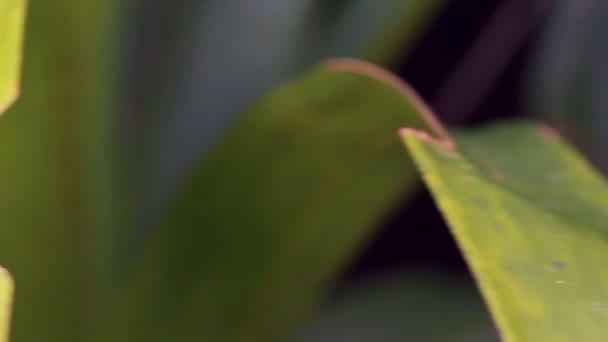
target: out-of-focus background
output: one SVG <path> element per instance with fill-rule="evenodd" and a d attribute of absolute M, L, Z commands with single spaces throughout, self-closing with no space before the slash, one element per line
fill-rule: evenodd
<path fill-rule="evenodd" d="M 307 70 L 328 57 L 359 56 L 382 64 L 410 83 L 431 105 L 447 125 L 459 127 L 476 126 L 496 119 L 532 115 L 546 118 L 550 115 L 536 115 L 530 97 L 539 95 L 532 88 L 539 73 L 558 61 L 548 60 L 539 65 L 536 60 L 548 51 L 543 42 L 558 33 L 550 32 L 549 13 L 567 10 L 567 1 L 550 10 L 547 1 L 504 0 L 490 1 L 435 1 L 382 0 L 288 1 L 262 0 L 251 3 L 243 1 L 172 1 L 133 1 L 131 35 L 129 39 L 128 104 L 126 135 L 138 152 L 146 142 L 155 148 L 162 147 L 156 156 L 136 155 L 136 159 L 157 159 L 160 170 L 153 183 L 161 186 L 150 189 L 156 193 L 146 199 L 162 197 L 191 161 L 217 137 L 228 124 L 259 96 L 291 77 Z M 426 189 L 420 187 L 413 200 L 407 199 L 399 210 L 378 228 L 376 236 L 353 264 L 344 280 L 345 284 L 373 273 L 413 265 L 421 267 L 431 266 L 466 274 L 465 265 Z M 365 44 L 375 45 L 372 38 L 383 39 L 382 33 L 410 19 L 419 22 L 405 40 L 394 39 L 386 51 L 365 51 Z M 544 73 L 568 72 L 555 68 Z M 426 229 L 407 230 L 422 224 Z"/>
<path fill-rule="evenodd" d="M 443 122 L 452 127 L 474 127 L 499 119 L 529 117 L 551 123 L 577 144 L 598 167 L 608 167 L 608 159 L 603 147 L 606 102 L 604 81 L 608 81 L 608 45 L 603 40 L 605 28 L 601 18 L 608 13 L 608 6 L 601 1 L 498 0 L 484 1 L 376 1 L 354 0 L 317 1 L 194 1 L 168 2 L 147 0 L 134 2 L 130 76 L 129 138 L 139 142 L 150 124 L 156 127 L 154 141 L 163 145 L 168 153 L 154 156 L 160 166 L 160 197 L 196 153 L 205 148 L 244 107 L 262 93 L 290 76 L 306 70 L 324 57 L 341 56 L 362 57 L 385 66 L 410 83 L 431 105 Z M 399 208 L 381 222 L 370 240 L 351 263 L 329 298 L 327 312 L 321 310 L 319 322 L 312 324 L 309 341 L 398 341 L 392 333 L 402 329 L 420 308 L 402 293 L 393 295 L 396 302 L 409 303 L 401 306 L 383 297 L 420 272 L 466 279 L 453 286 L 473 286 L 473 281 L 457 248 L 427 189 L 419 187 L 413 195 L 403 200 Z M 418 22 L 403 39 L 386 37 L 392 29 L 398 32 L 401 21 Z M 369 314 L 359 314 L 357 304 L 371 306 Z M 354 303 L 352 292 L 363 293 L 361 303 Z M 481 329 L 480 340 L 497 338 Z M 372 319 L 391 315 L 393 319 L 378 323 Z M 201 117 L 198 112 L 202 105 L 210 112 Z M 424 298 L 426 283 L 416 290 Z M 171 112 L 169 120 L 161 114 L 167 107 Z M 451 287 L 439 279 L 440 287 Z"/>
<path fill-rule="evenodd" d="M 328 57 L 357 57 L 387 68 L 412 85 L 450 129 L 469 129 L 500 119 L 531 119 L 549 123 L 574 143 L 601 171 L 608 171 L 606 144 L 608 97 L 604 94 L 608 80 L 607 2 L 600 0 L 499 0 L 473 1 L 427 0 L 174 0 L 133 0 L 120 5 L 122 15 L 113 19 L 120 31 L 119 48 L 112 53 L 123 66 L 91 78 L 117 84 L 110 92 L 120 99 L 110 108 L 118 114 L 111 119 L 94 119 L 86 125 L 115 128 L 111 145 L 119 150 L 121 190 L 111 194 L 93 181 L 90 193 L 81 189 L 88 180 L 74 185 L 76 177 L 58 182 L 53 177 L 64 170 L 63 166 L 34 165 L 20 155 L 8 175 L 20 176 L 22 166 L 33 179 L 39 179 L 37 171 L 51 179 L 41 187 L 23 177 L 32 197 L 46 191 L 33 205 L 24 197 L 0 207 L 0 211 L 20 218 L 5 218 L 7 224 L 32 227 L 31 236 L 38 236 L 34 227 L 52 217 L 50 225 L 64 226 L 99 214 L 99 225 L 117 226 L 100 241 L 120 241 L 110 254 L 118 255 L 121 272 L 129 274 L 129 264 L 143 249 L 184 178 L 251 105 L 281 84 L 308 71 Z M 420 183 L 377 223 L 371 233 L 333 280 L 320 305 L 289 328 L 290 341 L 493 341 L 499 339 L 464 261 L 429 193 Z M 71 30 L 58 28 L 45 51 L 40 21 L 61 19 L 62 13 L 44 13 L 42 5 L 31 4 L 24 61 L 24 91 L 21 102 L 0 121 L 0 131 L 7 140 L 0 155 L 14 155 L 7 146 L 29 141 L 24 151 L 48 155 L 48 163 L 79 164 L 72 154 L 104 150 L 107 146 L 94 144 L 105 134 L 102 128 L 86 148 L 69 150 L 81 141 L 78 135 L 60 139 L 46 133 L 54 124 L 70 134 L 79 129 L 80 121 L 66 126 L 53 118 L 40 124 L 29 112 L 44 113 L 48 107 L 33 105 L 36 92 L 52 88 L 57 94 L 37 97 L 52 104 L 62 120 L 70 116 L 61 109 L 73 101 L 75 108 L 86 108 L 97 89 L 62 89 L 72 94 L 61 97 L 52 80 L 39 84 L 36 75 L 50 75 L 78 82 L 87 77 L 73 70 L 89 70 L 87 65 L 74 65 L 67 56 L 43 52 L 79 44 L 103 45 L 107 42 L 85 42 L 90 32 L 77 33 L 78 22 L 89 18 L 75 19 Z M 67 260 L 80 253 L 45 252 L 23 258 L 22 251 L 30 246 L 25 238 L 0 261 L 13 272 L 24 293 L 39 293 L 27 282 L 53 282 L 52 293 L 15 300 L 15 340 L 35 340 L 36 333 L 26 329 L 28 316 L 19 306 L 35 307 L 37 301 L 73 290 L 52 280 L 74 265 L 62 261 L 59 275 L 40 274 L 35 271 L 40 259 L 51 260 L 58 255 Z M 103 157 L 83 162 L 95 169 L 90 179 L 113 179 Z M 32 134 L 39 135 L 43 149 L 25 138 L 19 138 L 14 127 L 26 127 L 34 121 Z M 62 301 L 43 303 L 39 317 L 52 315 Z M 52 213 L 75 209 L 84 211 L 83 217 L 59 216 Z M 103 209 L 90 211 L 76 199 L 82 197 Z M 83 335 L 56 333 L 57 340 L 77 340 Z M 47 69 L 34 67 L 54 58 L 59 62 Z M 123 203 L 116 208 L 109 202 L 119 193 Z M 74 246 L 59 242 L 53 246 L 57 251 Z M 66 316 L 77 317 L 79 308 L 68 308 Z M 2 240 L 14 239 L 19 233 L 7 233 Z M 49 240 L 39 236 L 41 251 Z M 83 59 L 94 60 L 84 47 Z M 41 331 L 57 329 L 50 322 Z M 22 208 L 42 208 L 40 213 Z M 196 340 L 196 336 L 184 336 L 185 340 Z M 83 169 L 68 167 L 76 174 Z M 100 196 L 91 202 L 87 196 Z"/>

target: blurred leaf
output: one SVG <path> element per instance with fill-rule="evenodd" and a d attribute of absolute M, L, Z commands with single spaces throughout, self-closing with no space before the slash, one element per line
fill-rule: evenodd
<path fill-rule="evenodd" d="M 255 2 L 239 0 L 207 0 L 191 10 L 197 13 L 190 32 L 184 32 L 186 44 L 180 47 L 182 58 L 177 60 L 177 76 L 168 103 L 161 104 L 162 112 L 158 120 L 150 120 L 149 113 L 144 113 L 143 127 L 151 136 L 144 137 L 151 146 L 142 146 L 148 154 L 142 155 L 138 149 L 134 154 L 135 158 L 145 158 L 134 173 L 136 181 L 142 181 L 143 200 L 147 216 L 155 216 L 169 194 L 201 151 L 206 150 L 232 120 L 257 96 L 284 77 L 294 71 L 296 60 L 298 64 L 305 48 L 298 38 L 314 0 L 260 0 Z M 151 170 L 144 173 L 150 177 L 141 177 L 141 170 Z M 152 97 L 151 102 L 157 103 L 157 99 Z M 225 23 L 230 23 L 229 30 Z"/>
<path fill-rule="evenodd" d="M 419 167 L 477 279 L 482 293 L 505 341 L 602 341 L 608 333 L 606 292 L 608 288 L 608 280 L 603 271 L 608 259 L 608 209 L 608 188 L 604 180 L 583 160 L 549 129 L 520 123 L 499 125 L 460 136 L 456 139 L 457 148 L 446 147 L 446 141 L 437 142 L 422 134 L 404 130 L 404 139 Z"/>
<path fill-rule="evenodd" d="M 5 269 L 0 268 L 0 342 L 7 342 L 8 340 L 10 329 L 10 323 L 13 295 L 14 286 L 13 281 L 9 273 Z"/>
<path fill-rule="evenodd" d="M 327 50 L 323 53 L 330 56 L 344 56 L 359 57 L 378 64 L 389 65 L 394 63 L 399 54 L 407 53 L 416 43 L 421 31 L 429 25 L 432 18 L 444 2 L 444 0 L 349 0 L 342 7 L 343 13 L 337 16 L 335 24 L 324 34 L 329 36 L 327 43 Z"/>
<path fill-rule="evenodd" d="M 143 95 L 145 108 L 154 108 L 157 119 L 150 119 L 150 112 L 145 112 L 139 122 L 146 145 L 135 149 L 134 159 L 140 162 L 133 173 L 136 182 L 143 182 L 144 218 L 153 222 L 168 196 L 199 154 L 206 152 L 211 145 L 252 101 L 280 81 L 308 68 L 319 60 L 331 56 L 365 57 L 383 63 L 394 60 L 396 54 L 410 49 L 424 24 L 438 7 L 442 0 L 349 0 L 338 3 L 312 0 L 262 0 L 254 2 L 242 0 L 211 0 L 203 2 L 197 7 L 188 0 L 182 0 L 184 6 L 192 7 L 187 17 L 193 20 L 190 31 L 182 32 L 177 48 L 182 58 L 175 60 L 179 77 L 173 83 L 175 92 L 169 95 L 169 99 Z M 152 64 L 144 74 L 153 74 L 158 68 Z M 141 170 L 146 170 L 147 177 L 141 177 Z M 137 69 L 142 61 L 136 60 Z M 226 23 L 230 23 L 230 29 L 226 29 Z"/>
<path fill-rule="evenodd" d="M 532 82 L 529 88 L 530 96 L 530 107 L 534 113 L 552 121 L 559 125 L 561 129 L 590 155 L 594 163 L 600 167 L 604 172 L 608 172 L 608 156 L 605 147 L 608 143 L 606 132 L 608 128 L 608 99 L 605 95 L 605 86 L 608 82 L 608 42 L 605 38 L 608 27 L 605 19 L 608 15 L 608 2 L 601 0 L 576 1 L 572 0 L 554 0 L 545 30 L 540 36 L 539 47 L 532 68 Z"/>
<path fill-rule="evenodd" d="M 440 341 L 499 341 L 489 316 L 473 283 L 467 278 L 442 274 L 429 274 L 429 272 L 411 272 L 403 274 L 382 275 L 360 282 L 340 293 L 334 301 L 328 305 L 304 332 L 304 337 L 294 340 L 304 342 L 332 342 L 336 341 L 363 342 Z"/>
<path fill-rule="evenodd" d="M 0 262 L 10 270 L 19 286 L 16 292 L 12 341 L 89 341 L 92 331 L 97 330 L 101 303 L 95 300 L 106 261 L 102 259 L 101 247 L 106 244 L 105 228 L 107 208 L 101 205 L 108 199 L 102 195 L 118 185 L 107 181 L 102 176 L 112 168 L 100 146 L 110 146 L 101 134 L 112 120 L 106 102 L 107 92 L 114 88 L 102 85 L 108 74 L 104 62 L 110 55 L 103 49 L 112 45 L 105 29 L 112 1 L 92 1 L 68 0 L 59 2 L 35 1 L 30 2 L 24 48 L 23 91 L 19 100 L 0 121 L 0 234 Z"/>
<path fill-rule="evenodd" d="M 15 99 L 18 94 L 18 89 L 21 54 L 21 44 L 24 20 L 25 4 L 25 0 L 0 0 L 0 57 L 0 96 L 0 113 L 1 115 Z"/>
<path fill-rule="evenodd" d="M 319 299 L 336 274 L 369 235 L 374 225 L 396 202 L 410 191 L 416 179 L 416 173 L 410 161 L 404 159 L 396 130 L 405 125 L 424 126 L 421 117 L 404 93 L 408 91 L 394 76 L 363 62 L 336 60 L 283 86 L 258 103 L 231 127 L 197 166 L 176 197 L 169 215 L 164 220 L 143 258 L 137 260 L 126 290 L 118 300 L 115 320 L 125 334 L 122 339 L 112 336 L 112 341 L 160 341 L 184 339 L 195 336 L 203 341 L 279 341 Z"/>

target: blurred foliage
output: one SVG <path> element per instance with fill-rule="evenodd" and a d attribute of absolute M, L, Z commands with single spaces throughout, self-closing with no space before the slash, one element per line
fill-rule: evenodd
<path fill-rule="evenodd" d="M 411 48 L 430 17 L 440 8 L 442 0 L 355 0 L 335 1 L 297 0 L 265 0 L 253 2 L 245 0 L 210 0 L 199 3 L 184 0 L 180 2 L 188 11 L 172 10 L 176 17 L 186 20 L 182 38 L 172 45 L 177 50 L 167 60 L 174 65 L 171 91 L 155 90 L 151 93 L 138 90 L 141 102 L 135 105 L 152 110 L 142 112 L 142 117 L 134 119 L 141 131 L 134 134 L 143 146 L 136 147 L 133 155 L 137 162 L 133 173 L 135 182 L 141 181 L 144 224 L 156 218 L 155 214 L 192 163 L 254 99 L 282 80 L 309 68 L 323 58 L 331 56 L 363 57 L 381 63 L 387 63 Z M 170 27 L 175 22 L 164 17 L 151 20 L 151 27 L 163 22 Z M 144 49 L 137 56 L 168 55 L 158 50 L 150 52 Z M 152 75 L 159 66 L 155 58 L 147 70 Z M 141 178 L 140 169 L 148 170 L 149 177 Z M 143 58 L 135 58 L 138 65 Z"/>
<path fill-rule="evenodd" d="M 404 269 L 403 273 L 395 273 L 378 275 L 359 281 L 345 289 L 329 302 L 312 323 L 303 329 L 302 337 L 293 340 L 303 342 L 331 342 L 338 341 L 361 342 L 394 341 L 465 341 L 469 342 L 498 341 L 498 336 L 478 293 L 469 278 L 438 271 Z"/>
<path fill-rule="evenodd" d="M 551 340 L 574 341 L 600 341 L 608 334 L 606 322 L 607 303 L 604 296 L 608 287 L 608 279 L 602 271 L 608 260 L 605 223 L 608 219 L 608 185 L 597 173 L 553 132 L 544 127 L 511 123 L 486 128 L 476 133 L 460 134 L 456 140 L 457 147 L 453 149 L 410 130 L 404 133 L 405 141 L 446 219 L 479 283 L 482 292 L 505 341 L 532 341 Z"/>
<path fill-rule="evenodd" d="M 368 238 L 377 222 L 414 189 L 417 179 L 412 163 L 404 157 L 396 129 L 405 127 L 440 129 L 418 97 L 393 75 L 364 62 L 338 60 L 309 71 L 262 97 L 270 89 L 328 56 L 354 56 L 387 66 L 409 50 L 444 1 L 398 0 L 282 1 L 276 0 L 138 1 L 71 1 L 30 3 L 23 69 L 23 95 L 0 121 L 0 242 L 0 263 L 11 270 L 17 285 L 12 333 L 13 341 L 165 341 L 170 340 L 267 341 L 345 338 L 392 339 L 495 338 L 472 287 L 454 277 L 414 275 L 382 281 L 336 297 L 304 331 L 302 321 L 318 306 L 345 265 Z M 604 184 L 555 137 L 515 125 L 457 138 L 463 155 L 409 135 L 408 140 L 472 265 L 506 339 L 534 333 L 589 336 L 599 330 L 606 307 L 600 296 L 603 280 L 584 265 L 601 267 Z M 565 2 L 555 5 L 556 21 L 549 28 L 535 90 L 539 111 L 590 133 L 592 147 L 597 150 L 604 101 L 598 90 L 605 75 L 603 44 L 597 42 L 601 15 L 606 7 L 592 1 L 584 5 Z M 0 110 L 17 94 L 23 1 L 0 0 Z M 431 320 L 448 309 L 468 312 L 445 323 L 445 330 L 429 329 Z M 563 324 L 572 308 L 580 309 L 580 332 Z M 545 233 L 530 229 L 530 222 L 557 230 L 547 242 Z M 5 291 L 0 291 L 0 305 L 10 303 Z M 0 289 L 11 289 L 9 279 L 2 277 Z M 526 298 L 525 302 L 510 300 L 513 292 Z M 577 288 L 570 278 L 592 285 Z M 462 201 L 446 204 L 446 194 Z M 469 222 L 488 222 L 480 229 Z M 0 322 L 0 336 L 7 334 Z"/>
<path fill-rule="evenodd" d="M 18 82 L 20 66 L 21 52 L 21 42 L 23 30 L 23 21 L 25 9 L 25 0 L 1 0 L 0 3 L 0 33 L 0 63 L 0 114 L 4 112 L 15 99 L 18 93 Z"/>
<path fill-rule="evenodd" d="M 573 0 L 557 0 L 552 3 L 546 25 L 542 33 L 532 70 L 532 76 L 529 91 L 531 95 L 529 105 L 534 114 L 551 120 L 583 149 L 604 173 L 608 172 L 608 155 L 605 147 L 608 143 L 606 132 L 608 128 L 608 98 L 605 94 L 605 86 L 608 82 L 608 42 L 605 38 L 608 27 L 605 19 L 608 15 L 608 2 L 600 0 L 577 1 Z"/>
<path fill-rule="evenodd" d="M 426 127 L 416 109 L 394 88 L 376 79 L 350 71 L 333 70 L 331 66 L 349 63 L 336 61 L 294 80 L 265 97 L 242 116 L 214 146 L 194 170 L 176 198 L 171 210 L 141 260 L 136 260 L 134 275 L 119 302 L 116 318 L 127 333 L 122 340 L 113 335 L 112 341 L 163 341 L 180 336 L 196 336 L 209 341 L 278 341 L 319 299 L 336 274 L 369 235 L 376 222 L 411 188 L 417 178 L 412 164 L 405 158 L 396 131 L 403 126 Z M 132 323 L 128 317 L 137 317 Z"/>
<path fill-rule="evenodd" d="M 328 283 L 369 232 L 374 223 L 414 182 L 413 167 L 400 156 L 400 147 L 394 133 L 397 128 L 422 122 L 395 91 L 366 77 L 327 71 L 312 73 L 317 82 L 331 81 L 316 90 L 312 80 L 303 80 L 304 86 L 292 85 L 275 101 L 262 102 L 220 142 L 227 154 L 216 151 L 202 160 L 202 167 L 195 172 L 152 241 L 131 235 L 129 194 L 122 196 L 123 165 L 117 161 L 118 106 L 119 56 L 121 8 L 112 2 L 84 3 L 73 1 L 53 5 L 37 2 L 30 5 L 23 76 L 24 96 L 0 123 L 0 163 L 3 167 L 0 225 L 12 228 L 2 230 L 1 241 L 12 241 L 0 250 L 0 258 L 14 273 L 18 285 L 13 334 L 14 341 L 47 341 L 118 340 L 135 336 L 169 337 L 188 336 L 224 334 L 223 328 L 241 326 L 240 332 L 278 338 L 318 301 Z M 238 186 L 232 195 L 221 186 L 231 180 L 251 185 L 249 196 Z M 252 315 L 249 305 L 274 308 L 276 313 L 266 316 Z M 241 235 L 233 232 L 249 226 L 248 235 L 258 240 L 246 249 Z M 286 139 L 274 155 L 263 147 L 273 148 L 276 139 Z M 250 300 L 225 306 L 217 300 L 233 301 L 244 296 Z M 270 256 L 281 249 L 287 254 L 280 260 Z M 375 118 L 367 114 L 380 107 L 386 107 Z M 243 148 L 252 149 L 258 157 L 242 154 Z M 311 92 L 309 106 L 301 93 Z M 293 248 L 283 246 L 283 239 L 293 242 Z M 264 204 L 260 212 L 247 206 Z M 242 182 L 243 170 L 252 172 Z M 368 145 L 368 139 L 377 139 L 377 144 Z M 323 235 L 323 231 L 331 232 L 332 240 Z M 247 334 L 228 338 L 248 339 Z M 291 174 L 297 170 L 301 183 Z M 265 200 L 254 197 L 265 192 Z M 206 308 L 206 300 L 217 303 Z M 241 209 L 246 217 L 235 216 Z M 351 102 L 350 95 L 360 100 Z M 179 314 L 188 316 L 178 321 Z"/>

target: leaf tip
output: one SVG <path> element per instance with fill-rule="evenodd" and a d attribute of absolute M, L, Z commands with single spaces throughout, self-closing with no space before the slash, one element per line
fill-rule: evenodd
<path fill-rule="evenodd" d="M 540 123 L 542 124 L 537 124 L 537 128 L 536 126 L 537 131 L 543 138 L 548 139 L 556 139 L 560 137 L 560 134 L 558 130 L 554 127 L 550 125 L 545 123 Z"/>
<path fill-rule="evenodd" d="M 425 131 L 412 128 L 403 128 L 399 130 L 399 134 L 403 137 L 409 136 L 413 136 L 422 141 L 437 145 L 449 149 L 454 149 L 455 147 L 453 140 L 449 139 L 445 139 L 437 138 L 431 135 Z"/>
<path fill-rule="evenodd" d="M 402 95 L 418 112 L 431 131 L 441 140 L 445 141 L 447 145 L 454 145 L 452 140 L 447 131 L 432 110 L 417 92 L 406 82 L 393 73 L 381 67 L 366 61 L 344 57 L 330 58 L 325 60 L 321 63 L 321 67 L 326 70 L 348 72 L 366 76 L 382 83 L 394 89 Z"/>
<path fill-rule="evenodd" d="M 13 278 L 8 270 L 2 267 L 0 267 L 0 287 L 8 288 L 8 291 L 12 293 L 12 290 L 14 286 L 14 282 Z"/>

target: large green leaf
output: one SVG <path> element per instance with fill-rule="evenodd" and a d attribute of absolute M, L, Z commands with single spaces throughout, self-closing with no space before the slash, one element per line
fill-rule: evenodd
<path fill-rule="evenodd" d="M 407 130 L 403 131 L 404 140 L 409 148 L 477 279 L 482 292 L 505 341 L 601 341 L 608 335 L 608 302 L 606 298 L 608 279 L 604 268 L 608 261 L 608 248 L 606 224 L 608 220 L 608 188 L 600 176 L 550 129 L 522 123 L 497 125 L 480 131 L 458 136 L 454 146 L 449 139 L 436 140 L 423 133 Z"/>
<path fill-rule="evenodd" d="M 5 269 L 0 268 L 0 342 L 4 342 L 8 341 L 9 334 L 10 328 L 10 322 L 12 306 L 14 286 L 13 281 L 9 273 Z"/>
<path fill-rule="evenodd" d="M 112 45 L 105 27 L 111 1 L 91 1 L 67 0 L 62 2 L 32 1 L 29 8 L 24 48 L 23 89 L 20 99 L 0 120 L 0 239 L 0 263 L 11 271 L 17 284 L 12 335 L 14 341 L 87 341 L 98 324 L 101 301 L 95 300 L 99 282 L 107 271 L 101 266 L 108 264 L 100 250 L 105 241 L 104 231 L 109 209 L 107 193 L 114 188 L 105 176 L 112 168 L 103 148 L 112 119 L 105 101 L 110 87 L 104 88 L 102 80 L 110 75 L 103 63 L 109 56 L 104 48 Z"/>
<path fill-rule="evenodd" d="M 19 76 L 21 57 L 21 42 L 22 38 L 25 9 L 25 0 L 0 0 L 0 57 L 0 96 L 0 114 L 4 112 L 15 99 L 19 91 Z"/>
<path fill-rule="evenodd" d="M 277 341 L 317 302 L 335 275 L 371 232 L 377 221 L 403 196 L 417 178 L 412 164 L 403 158 L 397 131 L 403 125 L 424 126 L 414 106 L 401 94 L 408 91 L 393 76 L 368 64 L 337 59 L 283 86 L 257 104 L 238 121 L 197 166 L 176 197 L 170 213 L 163 221 L 141 259 L 135 261 L 133 273 L 118 303 L 116 319 L 122 327 L 124 341 L 155 341 L 178 340 L 191 336 L 207 341 Z"/>
<path fill-rule="evenodd" d="M 472 279 L 445 272 L 412 270 L 373 276 L 351 285 L 334 297 L 303 331 L 302 336 L 292 340 L 303 342 L 326 342 L 345 341 L 352 342 L 453 341 L 482 342 L 497 341 L 497 334 Z"/>

